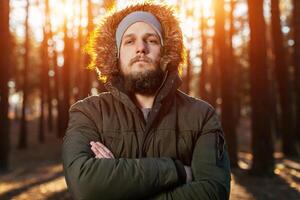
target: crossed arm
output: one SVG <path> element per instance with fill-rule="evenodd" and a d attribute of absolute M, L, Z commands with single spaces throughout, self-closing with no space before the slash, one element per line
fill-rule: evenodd
<path fill-rule="evenodd" d="M 95 155 L 95 158 L 101 159 L 105 159 L 105 158 L 109 159 L 113 159 L 115 158 L 113 154 L 106 146 L 101 143 L 97 141 L 96 142 L 92 141 L 90 142 L 91 148 L 91 149 Z M 190 166 L 186 166 L 185 164 L 184 168 L 186 173 L 186 183 L 190 183 L 191 182 L 193 178 L 192 175 L 192 171 Z"/>

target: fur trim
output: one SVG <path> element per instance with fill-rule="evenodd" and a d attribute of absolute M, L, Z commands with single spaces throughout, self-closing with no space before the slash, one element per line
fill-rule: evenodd
<path fill-rule="evenodd" d="M 166 5 L 147 2 L 129 6 L 122 10 L 113 12 L 106 16 L 96 28 L 92 34 L 87 45 L 86 51 L 91 57 L 91 62 L 88 68 L 94 70 L 98 73 L 100 80 L 105 82 L 113 76 L 118 74 L 119 70 L 118 66 L 117 51 L 115 37 L 116 28 L 122 19 L 130 13 L 136 11 L 143 11 L 150 12 L 156 16 L 161 23 L 163 30 L 163 36 L 164 44 L 162 50 L 161 66 L 167 66 L 169 71 L 179 70 L 180 72 L 181 66 L 185 60 L 185 52 L 183 44 L 183 38 L 181 28 L 180 28 L 178 19 L 174 15 L 174 10 L 170 7 Z"/>

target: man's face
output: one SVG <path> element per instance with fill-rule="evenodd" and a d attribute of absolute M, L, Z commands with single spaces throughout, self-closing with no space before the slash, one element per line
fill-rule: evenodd
<path fill-rule="evenodd" d="M 131 92 L 152 95 L 157 89 L 160 85 L 162 81 L 164 73 L 159 65 L 161 56 L 161 47 L 160 38 L 156 32 L 149 24 L 142 22 L 136 22 L 129 27 L 125 32 L 122 38 L 120 49 L 120 59 L 119 66 L 125 82 L 125 88 Z"/>

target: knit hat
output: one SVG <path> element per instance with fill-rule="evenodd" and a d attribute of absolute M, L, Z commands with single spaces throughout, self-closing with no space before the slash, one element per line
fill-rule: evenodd
<path fill-rule="evenodd" d="M 156 32 L 160 38 L 161 44 L 162 45 L 163 45 L 162 30 L 161 24 L 160 23 L 156 17 L 152 14 L 148 12 L 140 11 L 136 11 L 131 13 L 122 19 L 122 20 L 119 24 L 116 31 L 116 42 L 118 53 L 118 57 L 119 59 L 120 49 L 122 38 L 127 29 L 133 24 L 137 22 L 144 22 L 150 25 Z"/>

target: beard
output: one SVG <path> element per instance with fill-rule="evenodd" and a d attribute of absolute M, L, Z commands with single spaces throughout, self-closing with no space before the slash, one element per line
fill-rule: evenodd
<path fill-rule="evenodd" d="M 153 95 L 158 89 L 162 83 L 164 78 L 164 73 L 162 69 L 160 68 L 158 64 L 156 64 L 154 69 L 149 69 L 139 72 L 133 72 L 126 74 L 122 73 L 122 77 L 124 85 L 125 90 L 130 93 L 132 94 L 134 93 L 138 93 L 144 95 Z M 151 64 L 151 62 L 150 62 L 146 64 Z"/>

